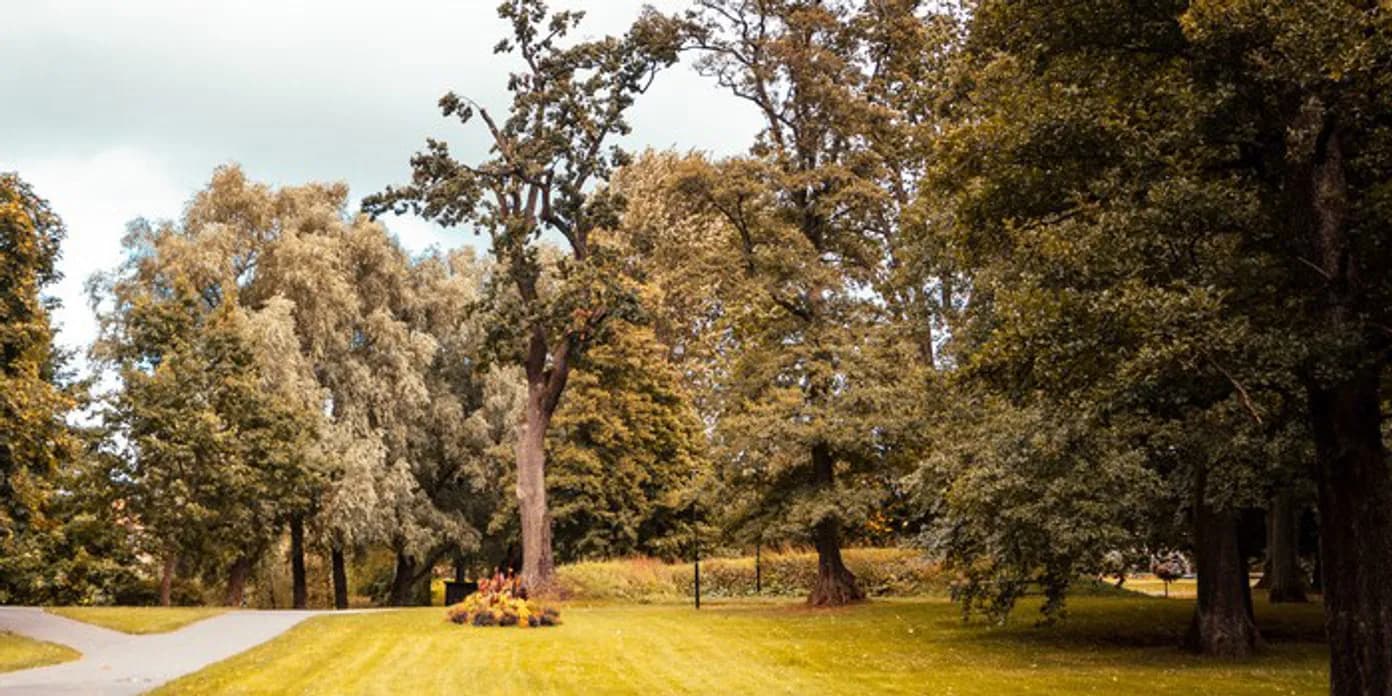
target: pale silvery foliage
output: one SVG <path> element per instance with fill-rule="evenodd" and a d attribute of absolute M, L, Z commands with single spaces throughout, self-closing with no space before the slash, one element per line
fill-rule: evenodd
<path fill-rule="evenodd" d="M 258 356 L 257 362 L 263 389 L 296 406 L 312 412 L 322 412 L 327 394 L 315 378 L 312 364 L 309 358 L 300 352 L 300 342 L 294 323 L 295 303 L 278 294 L 257 310 L 247 312 L 247 331 Z"/>
<path fill-rule="evenodd" d="M 482 406 L 470 416 L 466 426 L 475 441 L 485 444 L 473 474 L 475 490 L 490 493 L 481 497 L 473 515 L 476 525 L 489 536 L 499 537 L 505 535 L 509 526 L 516 524 L 514 450 L 526 394 L 525 376 L 517 366 L 500 366 L 492 369 L 484 377 Z"/>
<path fill-rule="evenodd" d="M 318 520 L 329 544 L 341 548 L 359 548 L 384 541 L 381 537 L 378 516 L 380 505 L 377 482 L 378 473 L 385 470 L 386 449 L 379 434 L 357 432 L 351 425 L 339 423 L 328 426 L 319 444 L 320 452 L 325 460 L 335 462 L 338 476 L 324 497 L 323 510 Z"/>
<path fill-rule="evenodd" d="M 316 432 L 304 461 L 324 469 L 324 487 L 305 502 L 316 538 L 343 551 L 384 543 L 400 553 L 420 557 L 449 548 L 469 550 L 478 546 L 477 524 L 489 524 L 492 518 L 475 519 L 473 495 L 495 495 L 499 479 L 485 463 L 501 447 L 511 447 L 515 412 L 495 407 L 479 418 L 483 375 L 476 355 L 484 330 L 471 312 L 487 270 L 469 253 L 434 254 L 413 262 L 381 225 L 347 211 L 346 186 L 313 184 L 276 189 L 249 181 L 236 166 L 218 168 L 207 188 L 196 194 L 179 223 L 135 225 L 126 243 L 133 255 L 119 273 L 93 282 L 102 298 L 128 303 L 172 278 L 188 279 L 208 308 L 227 305 L 241 317 L 257 357 L 260 383 L 279 400 L 313 416 Z"/>

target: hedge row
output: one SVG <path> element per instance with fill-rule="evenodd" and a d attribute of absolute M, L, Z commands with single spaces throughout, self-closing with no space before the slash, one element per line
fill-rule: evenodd
<path fill-rule="evenodd" d="M 692 564 L 665 564 L 658 560 L 638 558 L 624 560 L 580 563 L 561 567 L 556 572 L 562 597 L 579 600 L 661 601 L 691 595 L 693 580 Z M 844 561 L 870 596 L 911 596 L 947 593 L 947 583 L 937 565 L 925 559 L 920 551 L 906 549 L 849 549 L 843 552 Z M 763 553 L 761 560 L 762 595 L 771 596 L 796 596 L 808 593 L 817 575 L 817 555 L 812 552 Z M 751 557 L 709 559 L 701 562 L 702 594 L 711 597 L 746 597 L 756 595 L 755 559 Z"/>

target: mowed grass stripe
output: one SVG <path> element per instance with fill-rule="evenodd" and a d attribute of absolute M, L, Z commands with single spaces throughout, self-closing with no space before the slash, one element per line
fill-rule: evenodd
<path fill-rule="evenodd" d="M 1035 627 L 1035 606 L 1024 605 L 1009 626 L 992 626 L 978 619 L 964 625 L 959 608 L 942 600 L 892 600 L 832 611 L 812 611 L 787 602 L 731 602 L 712 605 L 698 612 L 681 605 L 568 607 L 564 612 L 565 625 L 552 629 L 478 628 L 449 625 L 439 608 L 314 618 L 265 645 L 169 685 L 159 693 L 302 694 L 445 693 L 638 694 L 783 693 L 808 694 L 1105 694 L 1128 693 L 1320 694 L 1327 690 L 1326 647 L 1317 640 L 1322 626 L 1318 607 L 1269 607 L 1259 601 L 1259 620 L 1271 626 L 1274 639 L 1262 656 L 1243 662 L 1211 660 L 1183 653 L 1176 647 L 1193 607 L 1190 601 L 1146 598 L 1079 597 L 1070 602 L 1070 618 L 1055 626 Z"/>

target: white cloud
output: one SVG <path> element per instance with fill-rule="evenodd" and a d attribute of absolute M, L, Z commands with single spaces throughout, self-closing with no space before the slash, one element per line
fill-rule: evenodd
<path fill-rule="evenodd" d="M 147 153 L 132 148 L 116 147 L 89 156 L 0 163 L 0 168 L 17 170 L 64 220 L 68 231 L 59 266 L 64 278 L 48 291 L 64 303 L 56 317 L 60 343 L 71 348 L 85 346 L 96 334 L 96 320 L 87 303 L 84 285 L 92 273 L 114 267 L 121 261 L 121 241 L 127 223 L 139 217 L 154 219 L 175 218 L 180 214 L 184 201 L 192 190 L 171 178 L 165 166 Z"/>
<path fill-rule="evenodd" d="M 433 247 L 443 250 L 469 245 L 482 247 L 484 245 L 472 231 L 461 229 L 446 229 L 420 218 L 409 215 L 383 217 L 381 221 L 407 251 L 413 254 L 419 254 Z"/>
<path fill-rule="evenodd" d="M 17 170 L 65 218 L 70 232 L 62 263 L 65 280 L 51 291 L 63 300 L 61 343 L 81 348 L 96 334 L 82 286 L 93 271 L 116 266 L 126 223 L 137 217 L 173 218 L 219 163 L 239 161 L 252 178 L 275 185 L 346 180 L 355 198 L 410 179 L 409 158 L 430 136 L 449 139 L 463 159 L 484 156 L 488 146 L 483 131 L 440 118 L 435 102 L 447 90 L 468 94 L 500 112 L 506 105 L 505 82 L 512 58 L 492 55 L 492 47 L 508 28 L 494 14 L 498 0 L 402 0 L 393 3 L 335 0 L 121 0 L 28 0 L 6 3 L 0 27 L 0 94 L 26 96 L 0 112 L 0 170 Z M 681 65 L 664 74 L 634 108 L 627 148 L 671 147 L 729 154 L 746 149 L 758 124 L 753 110 Z M 687 6 L 687 0 L 555 0 L 554 5 L 588 10 L 582 36 L 622 32 L 646 1 L 669 13 Z M 383 221 L 412 252 L 485 243 L 467 230 L 447 230 L 408 216 Z"/>

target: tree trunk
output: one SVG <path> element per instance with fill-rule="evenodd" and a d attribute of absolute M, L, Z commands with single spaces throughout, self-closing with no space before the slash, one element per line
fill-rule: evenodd
<path fill-rule="evenodd" d="M 814 543 L 818 553 L 818 576 L 807 601 L 811 606 L 839 606 L 863 600 L 865 595 L 859 587 L 855 577 L 843 563 L 840 548 L 840 522 L 836 517 L 827 516 L 817 523 L 813 531 Z M 834 460 L 828 447 L 821 442 L 812 447 L 813 470 L 814 480 L 819 488 L 829 488 L 834 481 Z"/>
<path fill-rule="evenodd" d="M 403 553 L 398 553 L 396 567 L 389 598 L 389 605 L 396 607 L 414 606 L 416 599 L 415 595 L 416 585 L 419 578 L 417 574 L 417 563 L 415 559 Z"/>
<path fill-rule="evenodd" d="M 551 414 L 547 412 L 544 396 L 546 390 L 544 384 L 531 384 L 529 390 L 524 417 L 524 426 L 519 435 L 517 447 L 517 493 L 522 535 L 522 582 L 532 595 L 544 594 L 551 586 L 554 570 L 551 521 L 547 504 L 545 481 L 545 438 Z"/>
<path fill-rule="evenodd" d="M 340 547 L 334 546 L 331 551 L 332 578 L 333 584 L 334 605 L 336 610 L 343 610 L 348 608 L 348 586 L 344 553 Z"/>
<path fill-rule="evenodd" d="M 171 552 L 166 558 L 162 570 L 160 589 L 160 605 L 163 607 L 170 607 L 172 600 L 172 583 L 177 564 L 177 555 Z"/>
<path fill-rule="evenodd" d="M 1364 374 L 1334 388 L 1313 390 L 1311 407 L 1319 463 L 1320 553 L 1326 627 L 1331 649 L 1331 693 L 1335 696 L 1392 695 L 1392 489 L 1392 478 L 1380 430 L 1381 417 L 1376 374 Z"/>
<path fill-rule="evenodd" d="M 1215 657 L 1238 658 L 1250 656 L 1260 644 L 1261 638 L 1254 619 L 1249 582 L 1244 561 L 1240 553 L 1237 517 L 1235 511 L 1217 511 L 1203 501 L 1203 477 L 1201 473 L 1193 514 L 1193 540 L 1198 581 L 1197 601 L 1194 615 L 1185 643 L 1190 650 Z"/>
<path fill-rule="evenodd" d="M 1300 508 L 1292 491 L 1284 488 L 1273 497 L 1268 517 L 1267 561 L 1263 578 L 1266 582 L 1270 603 L 1303 603 L 1308 601 L 1306 594 L 1306 584 L 1299 562 L 1299 522 Z"/>
<path fill-rule="evenodd" d="M 244 604 L 246 582 L 252 565 L 249 559 L 242 557 L 236 560 L 230 567 L 228 577 L 227 591 L 225 597 L 225 605 L 231 607 L 240 607 Z"/>
<path fill-rule="evenodd" d="M 293 515 L 290 522 L 292 585 L 292 609 L 303 610 L 307 608 L 307 588 L 304 543 L 304 526 L 302 517 L 298 515 Z"/>
<path fill-rule="evenodd" d="M 1331 695 L 1336 696 L 1392 696 L 1392 546 L 1392 478 L 1381 430 L 1382 417 L 1379 389 L 1385 340 L 1370 339 L 1360 317 L 1367 299 L 1348 227 L 1349 203 L 1341 134 L 1337 119 L 1325 113 L 1309 179 L 1308 204 L 1313 216 L 1309 229 L 1312 249 L 1325 283 L 1318 308 L 1326 331 L 1334 337 L 1362 340 L 1361 350 L 1333 356 L 1332 367 L 1309 376 L 1310 414 L 1316 447 L 1321 569 L 1326 625 L 1331 651 Z"/>
<path fill-rule="evenodd" d="M 491 571 L 501 573 L 516 572 L 522 567 L 522 553 L 519 543 L 515 542 L 508 544 L 503 554 L 498 563 Z"/>

